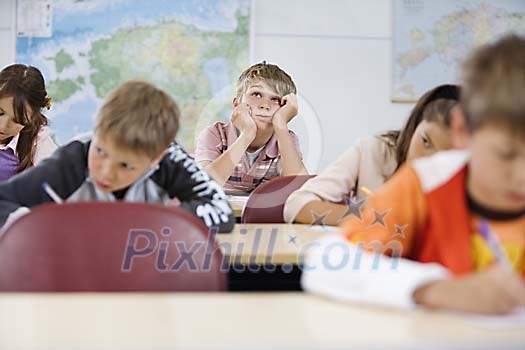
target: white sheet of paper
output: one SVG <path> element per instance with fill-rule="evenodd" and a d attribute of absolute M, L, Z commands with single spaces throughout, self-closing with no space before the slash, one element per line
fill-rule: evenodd
<path fill-rule="evenodd" d="M 227 196 L 228 200 L 233 201 L 247 201 L 248 197 L 249 196 L 243 195 L 229 195 Z"/>

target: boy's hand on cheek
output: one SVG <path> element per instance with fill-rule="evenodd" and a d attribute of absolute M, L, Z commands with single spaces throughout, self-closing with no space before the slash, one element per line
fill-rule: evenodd
<path fill-rule="evenodd" d="M 272 120 L 273 127 L 281 128 L 285 128 L 290 120 L 291 121 L 298 113 L 298 105 L 297 98 L 296 94 L 292 94 L 285 95 L 281 100 L 281 106 L 276 112 Z"/>
<path fill-rule="evenodd" d="M 413 296 L 416 303 L 428 306 L 428 307 L 450 309 L 462 311 L 489 314 L 502 314 L 509 313 L 518 307 L 525 306 L 525 285 L 518 275 L 514 272 L 503 268 L 499 266 L 494 266 L 482 272 L 434 282 L 419 288 L 414 292 Z"/>
<path fill-rule="evenodd" d="M 257 127 L 255 122 L 251 116 L 252 112 L 250 106 L 246 104 L 240 104 L 235 107 L 232 114 L 231 119 L 232 124 L 238 129 L 240 133 L 245 135 L 249 137 L 255 138 L 257 130 Z"/>

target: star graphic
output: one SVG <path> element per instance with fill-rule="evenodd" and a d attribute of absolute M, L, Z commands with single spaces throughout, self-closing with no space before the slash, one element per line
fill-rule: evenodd
<path fill-rule="evenodd" d="M 293 243 L 295 245 L 297 244 L 296 240 L 298 235 L 297 234 L 293 236 L 292 235 L 288 235 L 288 243 Z"/>
<path fill-rule="evenodd" d="M 404 226 L 399 226 L 395 224 L 394 223 L 395 231 L 392 235 L 392 239 L 393 238 L 397 236 L 401 236 L 402 238 L 406 238 L 404 232 L 405 228 L 409 225 L 408 224 L 402 225 Z"/>
<path fill-rule="evenodd" d="M 311 210 L 311 213 L 313 220 L 309 227 L 316 226 L 316 225 L 320 226 L 324 229 L 325 224 L 324 223 L 325 220 L 327 215 L 332 211 L 330 210 L 320 215 L 318 215 L 316 211 Z"/>
<path fill-rule="evenodd" d="M 373 220 L 368 227 L 370 227 L 377 223 L 386 228 L 385 220 L 386 214 L 387 216 L 390 211 L 390 209 L 383 212 L 379 212 L 374 209 L 373 208 L 374 218 Z"/>
<path fill-rule="evenodd" d="M 342 221 L 345 218 L 350 215 L 353 215 L 361 221 L 362 221 L 361 209 L 364 204 L 366 200 L 366 198 L 364 198 L 358 201 L 354 201 L 350 196 L 345 196 L 345 202 L 347 206 L 347 208 L 345 212 L 338 221 Z"/>

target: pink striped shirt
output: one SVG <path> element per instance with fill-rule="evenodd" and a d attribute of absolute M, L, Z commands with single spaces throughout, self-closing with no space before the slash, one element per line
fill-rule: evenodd
<path fill-rule="evenodd" d="M 251 166 L 245 153 L 233 171 L 224 187 L 227 192 L 234 192 L 231 190 L 239 190 L 249 192 L 262 183 L 282 174 L 282 162 L 279 152 L 277 138 L 275 134 L 269 140 Z M 237 131 L 232 123 L 216 122 L 209 127 L 203 130 L 198 137 L 196 146 L 195 157 L 198 162 L 203 161 L 214 161 L 232 145 L 238 137 Z M 300 148 L 299 141 L 295 133 L 291 131 L 289 133 L 298 152 L 300 153 Z"/>

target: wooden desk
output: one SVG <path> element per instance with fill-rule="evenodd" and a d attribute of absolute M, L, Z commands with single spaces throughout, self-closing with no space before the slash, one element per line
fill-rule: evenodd
<path fill-rule="evenodd" d="M 272 349 L 382 348 L 411 349 L 478 348 L 510 348 L 523 349 L 525 334 L 523 329 L 511 331 L 489 331 L 475 327 L 458 318 L 446 314 L 418 311 L 409 312 L 337 303 L 303 293 L 197 293 L 191 294 L 157 293 L 43 294 L 22 293 L 18 294 L 0 294 L 0 349 L 93 349 L 97 348 L 146 350 L 155 349 L 245 349 L 249 348 Z"/>
<path fill-rule="evenodd" d="M 241 195 L 243 196 L 237 195 L 228 195 L 228 201 L 229 201 L 234 213 L 235 217 L 239 218 L 242 216 L 242 212 L 245 205 L 248 199 L 248 195 Z"/>
<path fill-rule="evenodd" d="M 337 232 L 337 228 L 328 226 L 324 227 L 299 224 L 237 224 L 233 232 L 226 234 L 217 234 L 216 238 L 224 255 L 229 257 L 230 264 L 278 264 L 276 265 L 289 264 L 296 265 L 300 262 L 308 248 L 314 241 L 330 232 Z"/>
<path fill-rule="evenodd" d="M 221 234 L 215 235 L 221 250 L 230 264 L 229 281 L 229 289 L 235 291 L 267 291 L 300 290 L 301 264 L 305 254 L 313 245 L 315 241 L 322 236 L 331 232 L 337 232 L 337 227 L 326 227 L 292 224 L 237 224 L 233 232 L 228 234 Z"/>

